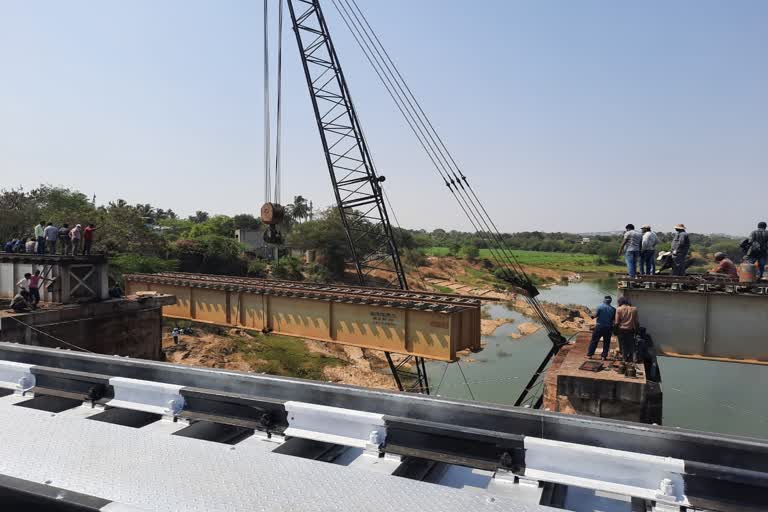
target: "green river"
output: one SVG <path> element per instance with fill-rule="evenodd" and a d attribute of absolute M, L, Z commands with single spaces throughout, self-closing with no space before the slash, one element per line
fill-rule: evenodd
<path fill-rule="evenodd" d="M 698 430 L 768 438 L 768 402 L 763 395 L 763 389 L 768 387 L 768 366 L 714 362 L 660 357 L 663 395 L 663 421 L 665 425 Z M 467 356 L 459 364 L 431 363 L 427 365 L 432 393 L 447 397 L 509 404 L 514 402 L 528 380 L 549 349 L 550 343 L 543 329 L 517 340 L 511 338 L 509 334 L 517 331 L 516 324 L 531 320 L 501 304 L 493 304 L 485 307 L 493 318 L 513 318 L 515 322 L 500 326 L 494 334 L 482 337 L 487 344 L 481 352 Z M 598 305 L 606 293 L 616 297 L 616 279 L 591 279 L 567 285 L 558 285 L 541 291 L 540 300 L 563 304 L 580 304 L 592 308 Z"/>

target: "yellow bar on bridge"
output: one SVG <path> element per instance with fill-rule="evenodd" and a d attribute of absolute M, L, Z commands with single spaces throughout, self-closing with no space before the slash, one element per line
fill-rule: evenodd
<path fill-rule="evenodd" d="M 152 291 L 176 296 L 176 304 L 163 307 L 163 314 L 168 317 L 226 326 L 238 327 L 309 339 L 338 343 L 444 361 L 456 361 L 458 350 L 480 351 L 481 301 L 475 297 L 417 291 L 308 283 L 214 275 L 179 273 L 131 274 L 125 276 L 126 293 L 130 295 L 142 291 Z"/>

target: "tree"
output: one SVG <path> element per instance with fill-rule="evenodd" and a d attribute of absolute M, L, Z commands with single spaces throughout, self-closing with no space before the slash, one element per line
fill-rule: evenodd
<path fill-rule="evenodd" d="M 32 228 L 38 220 L 33 220 L 36 215 L 36 210 L 31 202 L 27 200 L 27 196 L 23 189 L 13 189 L 0 191 L 0 236 L 2 241 L 8 240 L 14 238 L 28 238 L 32 233 Z"/>
<path fill-rule="evenodd" d="M 345 231 L 338 212 L 337 208 L 330 208 L 318 214 L 316 219 L 297 224 L 287 237 L 287 244 L 293 247 L 301 249 L 315 249 L 321 252 L 318 256 L 319 263 L 327 268 L 332 278 L 340 278 L 343 274 L 346 260 L 350 259 L 351 255 Z"/>
<path fill-rule="evenodd" d="M 241 257 L 242 245 L 232 238 L 215 235 L 206 235 L 195 239 L 180 239 L 173 244 L 173 255 L 180 260 L 180 269 L 187 272 L 206 273 L 230 275 L 245 275 L 247 271 L 247 261 Z"/>
<path fill-rule="evenodd" d="M 262 223 L 260 219 L 253 216 L 253 215 L 244 213 L 233 216 L 233 221 L 235 229 L 241 229 L 260 230 Z"/>
<path fill-rule="evenodd" d="M 460 252 L 460 256 L 466 260 L 470 262 L 476 261 L 479 256 L 479 249 L 474 245 L 466 245 L 461 248 Z"/>
<path fill-rule="evenodd" d="M 215 215 L 202 222 L 193 223 L 188 234 L 189 238 L 197 238 L 209 235 L 215 235 L 223 237 L 234 238 L 235 224 L 232 218 L 225 215 Z"/>
<path fill-rule="evenodd" d="M 203 211 L 197 211 L 195 214 L 189 217 L 189 220 L 196 223 L 202 223 L 208 220 L 209 219 L 209 215 L 207 212 Z"/>
<path fill-rule="evenodd" d="M 310 208 L 307 200 L 300 195 L 294 197 L 293 203 L 286 207 L 288 215 L 296 222 L 300 223 L 306 220 L 310 213 Z"/>

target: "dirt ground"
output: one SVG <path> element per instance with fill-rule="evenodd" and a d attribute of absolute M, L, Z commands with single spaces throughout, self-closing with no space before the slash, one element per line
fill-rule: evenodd
<path fill-rule="evenodd" d="M 253 358 L 239 349 L 238 339 L 247 338 L 258 339 L 258 337 L 239 329 L 231 329 L 227 334 L 217 334 L 196 330 L 194 335 L 180 335 L 178 345 L 174 345 L 172 337 L 165 332 L 162 342 L 166 358 L 170 362 L 202 367 L 217 368 L 247 372 L 258 372 L 268 361 Z M 326 381 L 368 387 L 386 389 L 396 389 L 394 381 L 390 374 L 384 353 L 352 346 L 308 340 L 302 340 L 309 353 L 320 354 L 341 361 L 345 364 L 325 366 L 322 370 L 322 374 Z M 403 358 L 393 354 L 393 359 L 397 364 Z"/>
<path fill-rule="evenodd" d="M 255 361 L 246 361 L 243 354 L 237 351 L 234 339 L 209 333 L 201 333 L 194 335 L 180 335 L 178 345 L 174 345 L 173 338 L 167 334 L 162 339 L 163 350 L 169 362 L 202 367 L 218 368 L 241 371 L 253 371 Z"/>

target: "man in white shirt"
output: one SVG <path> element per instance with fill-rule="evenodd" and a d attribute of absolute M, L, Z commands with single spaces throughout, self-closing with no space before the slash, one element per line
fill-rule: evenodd
<path fill-rule="evenodd" d="M 641 258 L 640 273 L 646 275 L 653 275 L 655 272 L 655 249 L 658 242 L 658 236 L 651 230 L 651 226 L 646 224 L 641 227 L 642 233 Z"/>

